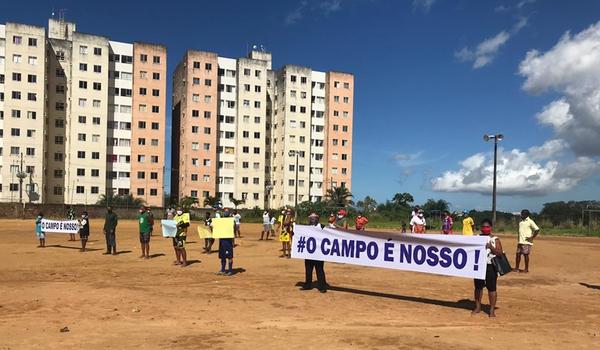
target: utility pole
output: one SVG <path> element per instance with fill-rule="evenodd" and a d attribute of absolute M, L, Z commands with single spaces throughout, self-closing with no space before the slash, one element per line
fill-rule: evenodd
<path fill-rule="evenodd" d="M 19 203 L 22 204 L 23 202 L 23 182 L 26 175 L 23 170 L 23 153 L 21 153 L 20 156 L 20 170 L 17 176 L 19 179 Z"/>
<path fill-rule="evenodd" d="M 497 184 L 497 148 L 498 142 L 503 140 L 505 137 L 501 134 L 492 135 L 486 134 L 484 136 L 484 141 L 494 140 L 494 153 L 493 174 L 493 178 L 492 201 L 492 225 L 495 226 L 496 222 L 496 198 L 497 190 L 496 192 Z"/>

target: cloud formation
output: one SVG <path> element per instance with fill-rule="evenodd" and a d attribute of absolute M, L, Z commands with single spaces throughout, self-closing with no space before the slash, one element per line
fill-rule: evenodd
<path fill-rule="evenodd" d="M 436 0 L 413 0 L 413 9 L 414 11 L 418 10 L 422 10 L 425 13 L 429 13 L 429 12 L 434 4 L 435 4 Z"/>
<path fill-rule="evenodd" d="M 498 162 L 498 193 L 508 195 L 543 195 L 554 192 L 567 191 L 578 185 L 581 181 L 600 170 L 600 66 L 600 21 L 575 35 L 566 32 L 555 45 L 546 52 L 534 50 L 529 51 L 519 67 L 519 74 L 525 78 L 522 88 L 531 94 L 541 94 L 547 92 L 557 93 L 563 95 L 547 105 L 535 115 L 540 124 L 551 127 L 555 134 L 553 138 L 542 145 L 532 147 L 525 151 L 514 149 L 508 152 L 500 152 Z M 432 180 L 432 187 L 434 191 L 491 193 L 493 165 L 491 155 L 479 153 L 467 158 L 461 162 L 459 170 L 446 172 Z"/>
<path fill-rule="evenodd" d="M 303 0 L 292 10 L 287 14 L 284 20 L 284 23 L 289 26 L 297 23 L 303 19 L 308 12 L 313 13 L 324 16 L 327 16 L 342 9 L 342 0 L 326 0 L 315 2 L 311 2 L 311 5 L 307 0 Z"/>
<path fill-rule="evenodd" d="M 472 69 L 478 69 L 486 66 L 493 62 L 499 51 L 509 40 L 512 37 L 518 33 L 521 29 L 527 25 L 528 21 L 527 17 L 521 17 L 518 21 L 511 29 L 510 31 L 503 30 L 494 36 L 486 39 L 480 43 L 474 48 L 465 47 L 455 53 L 455 57 L 462 62 L 473 62 Z"/>
<path fill-rule="evenodd" d="M 307 6 L 307 1 L 301 1 L 299 5 L 286 16 L 284 22 L 287 25 L 292 25 L 296 23 L 302 19 L 303 18 L 304 12 Z"/>
<path fill-rule="evenodd" d="M 539 94 L 549 91 L 563 95 L 546 106 L 537 114 L 537 118 L 540 123 L 553 129 L 557 138 L 565 140 L 577 156 L 600 156 L 600 21 L 574 36 L 568 32 L 563 35 L 555 46 L 544 53 L 534 50 L 529 51 L 519 67 L 519 73 L 526 79 L 522 87 L 526 91 L 533 94 Z"/>

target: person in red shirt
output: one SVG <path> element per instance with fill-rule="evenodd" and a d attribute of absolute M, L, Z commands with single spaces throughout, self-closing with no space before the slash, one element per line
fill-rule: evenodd
<path fill-rule="evenodd" d="M 356 230 L 365 230 L 366 224 L 368 224 L 369 221 L 367 217 L 362 214 L 364 213 L 360 212 L 356 218 L 355 221 L 355 226 Z"/>

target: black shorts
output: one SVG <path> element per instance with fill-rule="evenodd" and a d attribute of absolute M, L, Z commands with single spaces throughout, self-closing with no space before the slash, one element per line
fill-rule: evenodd
<path fill-rule="evenodd" d="M 224 259 L 224 258 L 231 259 L 233 258 L 233 247 L 234 249 L 233 239 L 229 238 L 227 239 L 219 239 L 219 258 Z"/>
<path fill-rule="evenodd" d="M 151 233 L 149 232 L 145 233 L 140 233 L 140 243 L 145 244 L 150 242 L 150 239 Z"/>
<path fill-rule="evenodd" d="M 87 241 L 89 237 L 89 234 L 87 233 L 80 233 L 79 236 L 80 234 L 80 239 L 83 241 Z"/>
<path fill-rule="evenodd" d="M 173 237 L 173 247 L 176 248 L 185 248 L 186 238 L 186 236 L 176 236 L 178 237 Z"/>
<path fill-rule="evenodd" d="M 495 292 L 497 287 L 497 274 L 492 264 L 487 264 L 485 280 L 474 279 L 474 283 L 475 289 L 482 290 L 485 286 L 489 292 Z"/>

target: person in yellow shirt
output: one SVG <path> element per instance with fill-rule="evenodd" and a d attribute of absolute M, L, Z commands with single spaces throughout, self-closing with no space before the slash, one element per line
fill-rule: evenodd
<path fill-rule="evenodd" d="M 474 232 L 474 220 L 472 219 L 467 211 L 463 211 L 463 217 L 464 215 L 462 231 L 463 235 L 468 236 L 472 236 Z"/>
<path fill-rule="evenodd" d="M 522 219 L 519 223 L 519 235 L 517 248 L 516 253 L 516 267 L 512 270 L 515 272 L 520 272 L 519 268 L 521 257 L 523 254 L 525 262 L 525 269 L 521 272 L 527 273 L 529 272 L 529 256 L 531 252 L 532 247 L 534 238 L 536 238 L 540 231 L 539 227 L 536 224 L 530 217 L 530 212 L 525 209 L 521 211 L 521 219 Z"/>

